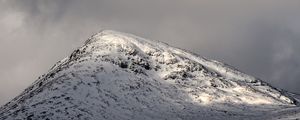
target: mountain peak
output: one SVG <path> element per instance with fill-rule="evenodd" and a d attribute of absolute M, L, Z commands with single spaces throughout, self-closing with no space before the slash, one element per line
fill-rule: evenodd
<path fill-rule="evenodd" d="M 83 46 L 77 49 L 68 57 L 54 65 L 49 72 L 43 75 L 22 93 L 10 102 L 3 106 L 0 110 L 0 119 L 19 119 L 23 118 L 32 119 L 140 119 L 195 119 L 200 118 L 215 119 L 225 117 L 233 119 L 239 119 L 245 117 L 253 117 L 262 116 L 267 113 L 271 115 L 269 109 L 295 106 L 297 101 L 286 92 L 279 90 L 256 78 L 248 75 L 218 61 L 206 59 L 188 51 L 173 47 L 161 42 L 148 40 L 129 34 L 109 30 L 105 30 L 94 35 L 87 40 Z"/>
<path fill-rule="evenodd" d="M 113 43 L 115 44 L 118 43 L 120 44 L 129 43 L 137 40 L 134 38 L 139 38 L 140 40 L 143 38 L 140 38 L 137 36 L 131 34 L 125 33 L 120 32 L 112 30 L 102 30 L 102 31 L 95 34 L 88 39 L 85 43 L 89 43 L 93 42 L 100 43 Z M 146 40 L 145 38 L 144 40 Z"/>

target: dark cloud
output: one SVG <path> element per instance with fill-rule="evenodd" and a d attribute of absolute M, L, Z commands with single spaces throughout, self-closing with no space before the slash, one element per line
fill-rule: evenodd
<path fill-rule="evenodd" d="M 300 50 L 300 25 L 298 21 L 300 21 L 300 1 L 265 0 L 239 1 L 241 0 L 219 1 L 218 2 L 207 0 L 132 0 L 54 0 L 49 1 L 35 0 L 28 0 L 24 1 L 16 0 L 0 0 L 0 53 L 1 57 L 0 68 L 0 104 L 3 104 L 20 92 L 40 75 L 45 72 L 57 61 L 65 57 L 75 48 L 81 45 L 86 38 L 102 29 L 112 29 L 135 34 L 147 38 L 163 41 L 175 46 L 187 49 L 204 56 L 228 63 L 247 73 L 258 77 L 276 86 L 295 92 L 300 92 L 299 84 L 300 58 L 298 54 Z"/>

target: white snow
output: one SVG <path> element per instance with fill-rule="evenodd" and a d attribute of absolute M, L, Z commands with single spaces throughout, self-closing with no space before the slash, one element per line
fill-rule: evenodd
<path fill-rule="evenodd" d="M 106 30 L 94 35 L 86 41 L 84 45 L 76 50 L 68 57 L 57 63 L 44 75 L 43 75 L 23 92 L 9 103 L 3 106 L 0 110 L 0 119 L 69 119 L 108 119 L 112 120 L 121 119 L 143 119 L 147 120 L 160 119 L 184 120 L 201 119 L 268 119 L 299 118 L 300 109 L 296 104 L 298 99 L 290 93 L 277 89 L 258 79 L 241 72 L 227 65 L 217 61 L 207 59 L 187 51 L 173 47 L 158 41 L 147 40 L 133 35 L 119 32 Z"/>

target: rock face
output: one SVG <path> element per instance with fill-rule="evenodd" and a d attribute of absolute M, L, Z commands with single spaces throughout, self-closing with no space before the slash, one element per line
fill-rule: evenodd
<path fill-rule="evenodd" d="M 68 57 L 57 63 L 50 69 L 48 73 L 43 75 L 30 86 L 22 93 L 10 102 L 0 108 L 0 119 L 8 120 L 17 119 L 51 119 L 55 120 L 64 119 L 78 119 L 99 120 L 103 119 L 114 120 L 134 119 L 139 120 L 168 119 L 172 120 L 207 119 L 271 119 L 277 116 L 281 116 L 284 112 L 278 115 L 278 110 L 294 108 L 292 109 L 297 109 L 296 105 L 297 101 L 291 94 L 272 87 L 266 83 L 253 77 L 240 72 L 225 64 L 213 60 L 209 60 L 181 49 L 175 48 L 161 42 L 148 40 L 133 35 L 107 30 L 94 35 L 86 41 L 84 45 L 76 50 Z"/>

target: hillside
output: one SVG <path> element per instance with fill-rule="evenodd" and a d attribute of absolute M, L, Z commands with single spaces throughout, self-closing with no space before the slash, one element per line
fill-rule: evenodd
<path fill-rule="evenodd" d="M 66 119 L 81 119 L 96 120 L 105 119 L 109 120 L 140 119 L 148 120 L 159 119 L 182 120 L 217 119 L 283 119 L 287 117 L 299 118 L 300 110 L 297 106 L 298 102 L 297 95 L 275 88 L 264 82 L 256 78 L 241 72 L 228 65 L 214 60 L 210 60 L 187 51 L 170 46 L 162 42 L 144 39 L 133 35 L 114 31 L 105 30 L 90 37 L 81 47 L 77 49 L 68 57 L 56 63 L 47 73 L 43 75 L 24 91 L 10 102 L 0 108 L 0 119 L 6 120 L 21 119 L 47 119 L 51 120 Z"/>

